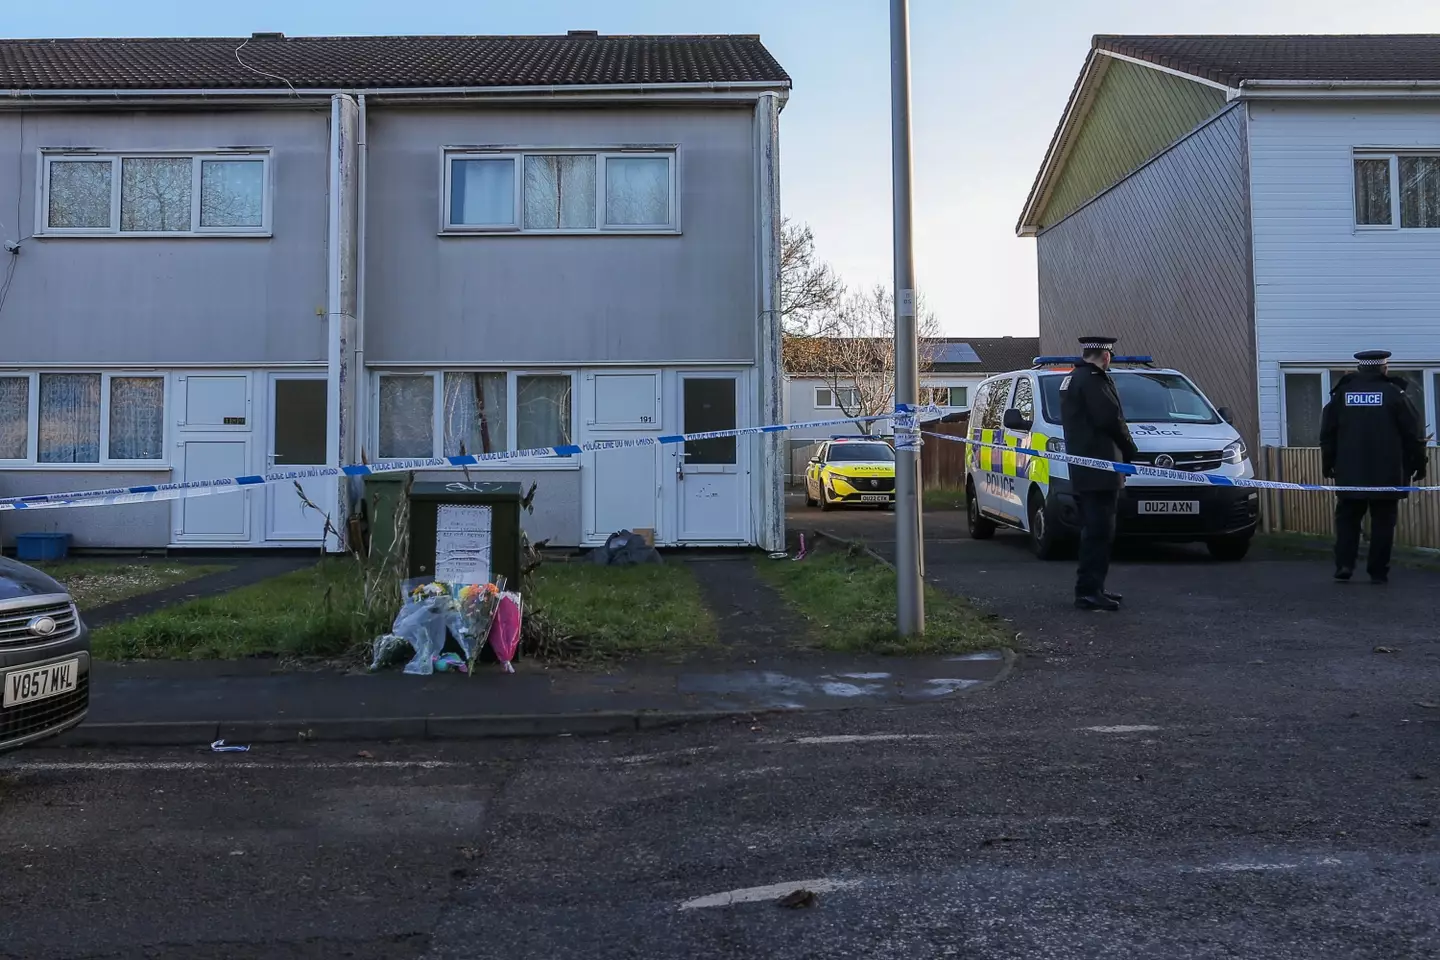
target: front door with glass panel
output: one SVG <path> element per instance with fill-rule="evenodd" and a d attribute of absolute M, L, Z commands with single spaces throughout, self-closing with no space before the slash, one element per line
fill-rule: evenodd
<path fill-rule="evenodd" d="M 683 543 L 746 541 L 748 506 L 748 474 L 741 466 L 744 450 L 740 438 L 726 437 L 691 441 L 673 445 L 672 455 L 676 460 L 676 476 L 679 540 Z M 680 374 L 679 383 L 681 430 L 685 434 L 735 429 L 739 425 L 740 381 L 735 374 Z"/>
<path fill-rule="evenodd" d="M 267 471 L 301 470 L 326 465 L 327 410 L 328 390 L 325 378 L 277 375 L 271 381 Z M 334 478 L 316 478 L 299 481 L 305 497 L 293 482 L 267 484 L 266 540 L 318 542 L 324 538 L 325 516 L 329 514 L 336 529 L 341 525 L 335 514 L 338 484 Z"/>

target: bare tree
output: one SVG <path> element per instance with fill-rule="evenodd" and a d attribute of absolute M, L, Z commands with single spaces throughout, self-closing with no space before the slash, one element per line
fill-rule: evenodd
<path fill-rule="evenodd" d="M 812 230 L 808 225 L 794 223 L 787 218 L 781 222 L 780 293 L 782 326 L 786 334 L 799 336 L 823 334 L 838 312 L 844 299 L 845 287 L 830 265 L 817 257 Z"/>
<path fill-rule="evenodd" d="M 846 417 L 865 417 L 889 414 L 893 409 L 895 393 L 894 302 L 889 287 L 880 284 L 867 291 L 854 292 L 846 296 L 823 338 L 814 338 L 818 354 L 811 363 L 833 394 L 836 404 Z M 917 332 L 919 343 L 918 361 L 921 372 L 931 368 L 939 346 L 939 325 L 936 316 L 925 304 L 923 297 L 917 297 Z M 879 421 L 869 420 L 856 424 L 861 433 L 872 434 Z"/>

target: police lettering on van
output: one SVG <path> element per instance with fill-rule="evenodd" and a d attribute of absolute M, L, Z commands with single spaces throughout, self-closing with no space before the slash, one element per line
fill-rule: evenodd
<path fill-rule="evenodd" d="M 1078 536 L 1079 518 L 1066 463 L 1025 455 L 1008 447 L 1065 452 L 1059 405 L 1062 383 L 1079 357 L 1040 357 L 1031 369 L 1014 371 L 985 380 L 973 394 L 969 439 L 996 446 L 971 445 L 967 453 L 967 504 L 970 533 L 977 539 L 989 539 L 1000 526 L 1027 532 L 1036 555 L 1047 560 L 1068 553 Z M 1244 443 L 1221 408 L 1217 408 L 1182 371 L 1154 367 L 1148 357 L 1116 357 L 1110 371 L 1139 453 L 1137 464 L 1238 478 L 1255 476 Z M 1233 487 L 1182 483 L 1138 475 L 1128 477 L 1121 493 L 1117 520 L 1118 536 L 1205 543 L 1216 559 L 1237 560 L 1245 556 L 1258 525 L 1259 499 L 1256 491 Z"/>

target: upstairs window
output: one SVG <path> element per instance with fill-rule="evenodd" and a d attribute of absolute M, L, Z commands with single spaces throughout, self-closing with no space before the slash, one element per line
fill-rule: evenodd
<path fill-rule="evenodd" d="M 610 151 L 511 151 L 474 148 L 447 150 L 444 161 L 445 190 L 444 231 L 458 233 L 512 232 L 537 233 L 678 232 L 675 150 L 671 149 Z"/>
<path fill-rule="evenodd" d="M 1363 228 L 1420 229 L 1440 227 L 1440 151 L 1429 153 L 1362 153 L 1354 156 L 1355 225 Z"/>
<path fill-rule="evenodd" d="M 833 409 L 840 408 L 855 409 L 860 406 L 860 398 L 859 389 L 852 387 L 818 387 L 815 391 L 815 406 L 819 409 Z"/>
<path fill-rule="evenodd" d="M 205 155 L 157 153 L 116 154 L 51 152 L 43 154 L 44 181 L 38 233 L 42 235 L 157 236 L 260 234 L 269 233 L 268 154 L 229 151 Z"/>

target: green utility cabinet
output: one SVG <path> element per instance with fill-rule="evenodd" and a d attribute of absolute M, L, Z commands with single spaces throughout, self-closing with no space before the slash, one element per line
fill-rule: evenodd
<path fill-rule="evenodd" d="M 493 583 L 497 576 L 504 576 L 510 589 L 518 589 L 522 562 L 520 517 L 522 496 L 521 483 L 459 480 L 450 482 L 417 482 L 412 485 L 409 498 L 409 555 L 407 559 L 407 576 L 456 583 Z"/>

